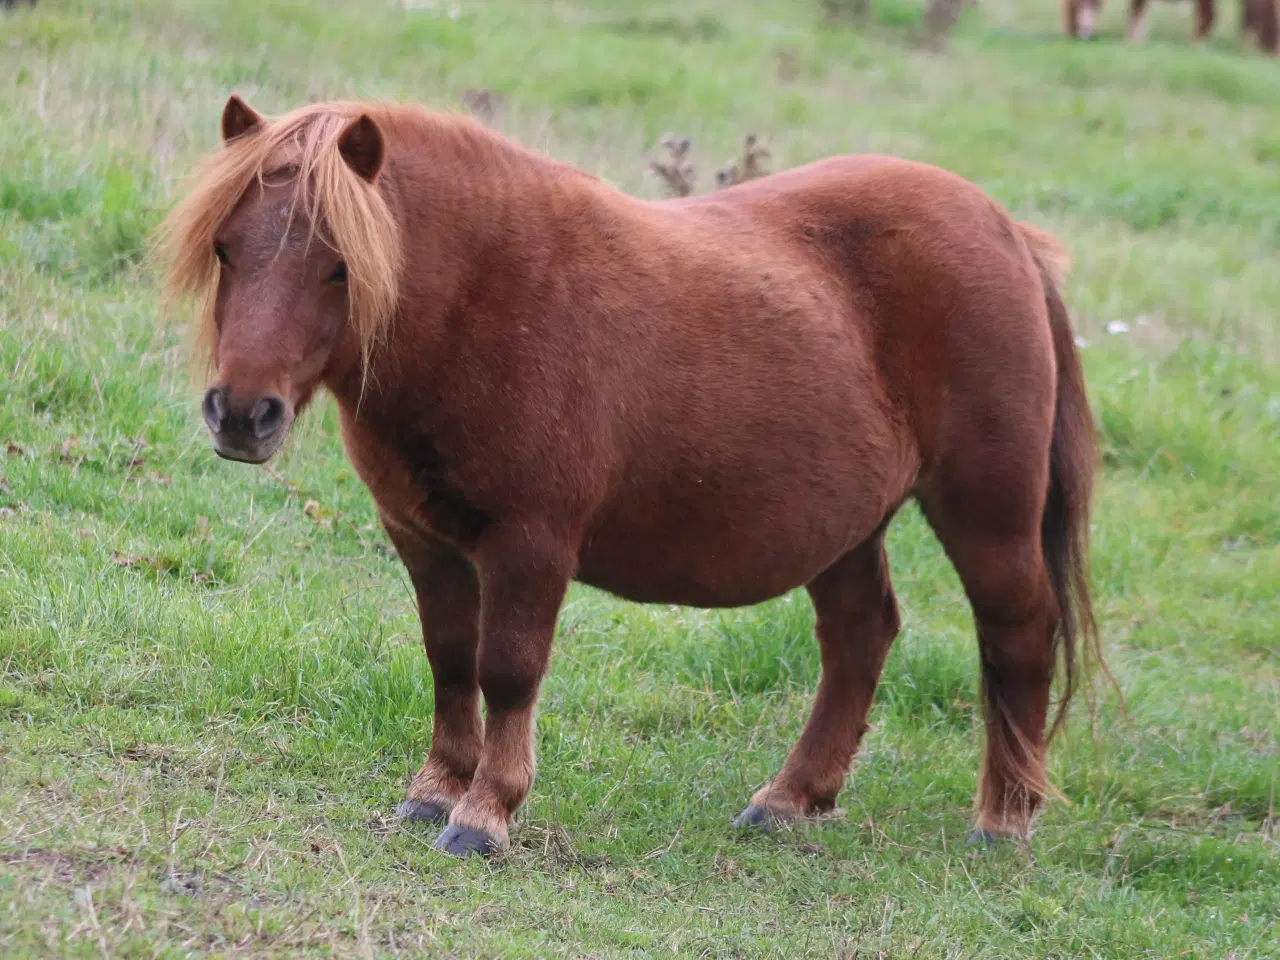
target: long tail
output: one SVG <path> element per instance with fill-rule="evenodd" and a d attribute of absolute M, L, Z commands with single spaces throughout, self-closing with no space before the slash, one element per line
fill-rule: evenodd
<path fill-rule="evenodd" d="M 1095 664 L 1120 692 L 1103 659 L 1089 589 L 1090 510 L 1094 476 L 1099 462 L 1096 430 L 1087 399 L 1082 366 L 1068 312 L 1059 292 L 1070 266 L 1070 256 L 1053 236 L 1027 224 L 1018 225 L 1042 274 L 1057 366 L 1057 391 L 1050 452 L 1050 478 L 1041 530 L 1043 553 L 1060 611 L 1060 623 L 1055 639 L 1055 661 L 1060 650 L 1065 672 L 1063 689 L 1049 739 L 1057 733 L 1066 716 L 1067 706 L 1080 685 L 1082 667 L 1086 676 Z"/>

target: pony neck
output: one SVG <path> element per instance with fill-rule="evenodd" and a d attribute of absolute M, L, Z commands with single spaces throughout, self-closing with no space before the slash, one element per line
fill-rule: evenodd
<path fill-rule="evenodd" d="M 601 204 L 608 191 L 597 179 L 572 167 L 536 154 L 464 117 L 423 114 L 391 120 L 385 190 L 404 232 L 400 306 L 366 370 L 353 334 L 338 346 L 323 379 L 350 414 L 413 402 L 406 394 L 407 382 L 430 380 L 450 340 L 469 335 L 477 323 L 510 321 L 512 304 L 527 303 L 536 310 L 538 298 L 528 296 L 530 285 L 570 265 L 555 232 L 582 212 Z"/>

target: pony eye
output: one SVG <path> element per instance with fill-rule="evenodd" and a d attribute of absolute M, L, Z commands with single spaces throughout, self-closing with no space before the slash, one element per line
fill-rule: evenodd
<path fill-rule="evenodd" d="M 229 266 L 229 258 L 225 248 L 220 242 L 214 242 L 214 253 L 220 264 L 224 267 Z"/>
<path fill-rule="evenodd" d="M 329 283 L 338 285 L 347 283 L 347 268 L 345 263 L 340 261 L 334 268 L 327 281 Z"/>

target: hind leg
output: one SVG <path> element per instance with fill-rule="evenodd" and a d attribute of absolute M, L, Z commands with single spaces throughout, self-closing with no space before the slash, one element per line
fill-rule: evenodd
<path fill-rule="evenodd" d="M 1147 33 L 1146 16 L 1147 0 L 1131 0 L 1127 32 L 1127 40 L 1132 43 L 1145 43 Z"/>
<path fill-rule="evenodd" d="M 1280 0 L 1255 0 L 1253 28 L 1256 34 L 1260 48 L 1269 55 L 1275 56 L 1280 53 Z"/>
<path fill-rule="evenodd" d="M 1215 21 L 1215 5 L 1214 0 L 1196 0 L 1196 24 L 1194 34 L 1195 40 L 1202 40 L 1208 36 Z"/>
<path fill-rule="evenodd" d="M 1062 20 L 1063 31 L 1065 35 L 1073 38 L 1077 37 L 1078 23 L 1078 9 L 1076 0 L 1061 0 L 1060 9 Z"/>
<path fill-rule="evenodd" d="M 868 729 L 866 719 L 886 656 L 900 624 L 884 548 L 884 527 L 872 538 L 840 559 L 808 586 L 817 617 L 816 632 L 821 647 L 822 673 L 813 711 L 804 730 L 778 775 L 752 797 L 750 806 L 734 821 L 739 826 L 766 825 L 833 808 L 863 733 Z"/>
<path fill-rule="evenodd" d="M 1241 39 L 1244 39 L 1257 30 L 1257 21 L 1256 4 L 1255 0 L 1242 0 L 1241 9 L 1242 14 L 1240 26 Z"/>
<path fill-rule="evenodd" d="M 987 839 L 1000 836 L 1025 837 L 1042 802 L 1047 785 L 1045 769 L 1045 729 L 1054 659 L 1054 639 L 1059 612 L 1041 546 L 1040 529 L 1048 472 L 1028 468 L 1025 462 L 1015 469 L 1007 460 L 970 453 L 948 478 L 942 489 L 921 498 L 925 512 L 960 577 L 974 613 L 979 641 L 986 726 L 986 748 L 977 799 L 977 836 Z"/>
<path fill-rule="evenodd" d="M 1094 38 L 1096 27 L 1096 21 L 1099 5 L 1098 0 L 1077 0 L 1075 5 L 1076 35 L 1083 40 L 1090 40 Z"/>

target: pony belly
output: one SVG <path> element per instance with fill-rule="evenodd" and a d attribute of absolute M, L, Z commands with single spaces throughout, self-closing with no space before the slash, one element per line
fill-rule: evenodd
<path fill-rule="evenodd" d="M 580 582 L 605 591 L 622 599 L 637 603 L 670 604 L 701 608 L 730 608 L 750 606 L 774 599 L 810 581 L 824 566 L 817 565 L 803 574 L 788 576 L 770 576 L 748 575 L 729 583 L 720 575 L 706 576 L 695 570 L 681 569 L 676 564 L 643 572 L 612 569 L 582 569 L 576 578 Z"/>
<path fill-rule="evenodd" d="M 686 516 L 678 522 L 639 524 L 632 522 L 596 530 L 582 545 L 576 579 L 627 600 L 708 608 L 724 608 L 754 605 L 782 595 L 813 580 L 832 563 L 873 531 L 881 517 L 858 518 L 815 510 L 811 501 L 808 510 L 766 511 L 745 506 L 741 512 L 727 517 L 709 513 L 696 518 Z"/>
<path fill-rule="evenodd" d="M 752 421 L 773 443 L 737 441 L 723 457 L 709 456 L 694 470 L 683 455 L 675 460 L 681 466 L 664 468 L 662 459 L 635 469 L 630 481 L 593 519 L 580 544 L 577 579 L 629 600 L 701 607 L 738 607 L 764 602 L 811 582 L 839 558 L 871 537 L 907 495 L 919 468 L 913 449 L 883 438 L 889 431 L 871 414 L 854 419 L 822 408 L 800 418 L 811 427 L 808 434 L 788 423 L 771 423 L 762 416 Z"/>

